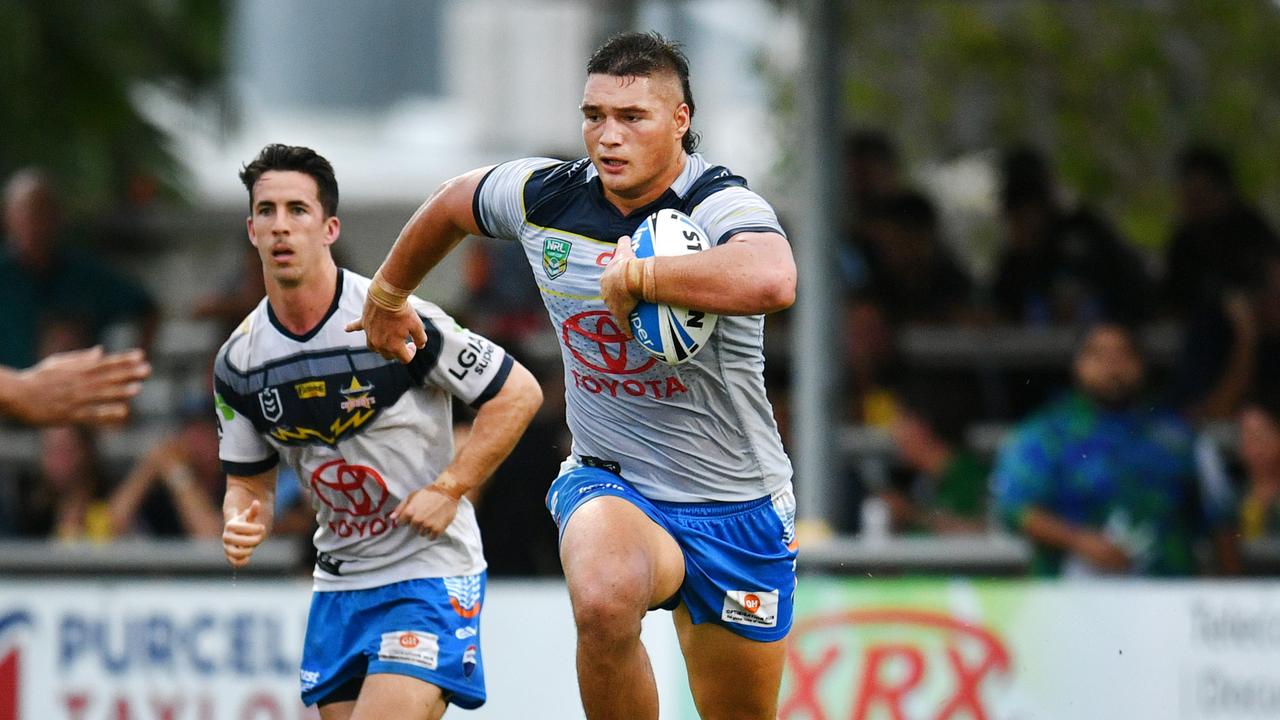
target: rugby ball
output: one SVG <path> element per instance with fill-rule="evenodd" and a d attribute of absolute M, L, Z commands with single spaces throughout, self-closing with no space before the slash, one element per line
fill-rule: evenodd
<path fill-rule="evenodd" d="M 717 315 L 700 311 L 640 301 L 629 317 L 633 337 L 650 355 L 667 364 L 676 365 L 686 362 L 705 346 L 710 339 L 718 319 Z M 705 232 L 687 215 L 675 209 L 664 209 L 649 215 L 631 236 L 632 248 L 637 258 L 676 256 L 700 252 L 711 248 Z"/>

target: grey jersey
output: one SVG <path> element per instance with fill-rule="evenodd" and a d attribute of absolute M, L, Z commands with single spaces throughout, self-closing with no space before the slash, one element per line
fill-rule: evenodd
<path fill-rule="evenodd" d="M 688 363 L 670 367 L 651 358 L 635 340 L 626 340 L 599 295 L 599 280 L 619 237 L 631 234 L 649 213 L 671 207 L 691 215 L 716 245 L 745 230 L 783 232 L 771 207 L 726 168 L 709 166 L 699 154 L 688 156 L 685 170 L 657 201 L 625 217 L 605 199 L 594 166 L 586 159 L 566 163 L 543 158 L 527 158 L 498 165 L 484 177 L 475 195 L 474 216 L 485 235 L 521 242 L 560 340 L 565 372 L 567 415 L 575 458 L 586 456 L 618 462 L 622 475 L 650 499 L 675 502 L 740 501 L 767 496 L 790 485 L 791 467 L 780 440 L 763 382 L 763 316 L 720 317 L 710 343 Z"/>
<path fill-rule="evenodd" d="M 345 333 L 344 325 L 360 317 L 370 280 L 340 269 L 336 295 L 326 317 L 306 336 L 296 336 L 279 324 L 265 298 L 223 346 L 215 361 L 215 388 L 223 469 L 230 475 L 251 476 L 269 470 L 281 461 L 295 470 L 319 522 L 314 541 L 319 554 L 314 574 L 316 590 L 348 590 L 369 588 L 415 578 L 472 575 L 485 568 L 474 510 L 464 497 L 448 530 L 433 542 L 388 517 L 406 495 L 432 482 L 453 459 L 452 396 L 477 407 L 499 392 L 514 362 L 500 347 L 458 325 L 435 305 L 411 297 L 429 339 L 410 364 L 384 359 L 367 349 L 364 332 Z"/>

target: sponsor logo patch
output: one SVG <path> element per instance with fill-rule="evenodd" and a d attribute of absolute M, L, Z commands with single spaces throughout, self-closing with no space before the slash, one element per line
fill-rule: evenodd
<path fill-rule="evenodd" d="M 317 380 L 296 384 L 295 387 L 299 399 L 324 398 L 327 393 L 327 386 L 325 381 L 321 380 Z"/>
<path fill-rule="evenodd" d="M 477 646 L 471 645 L 466 648 L 463 655 L 463 668 L 464 676 L 470 678 L 476 667 L 477 663 L 476 658 L 478 650 Z"/>
<path fill-rule="evenodd" d="M 438 638 L 435 634 L 416 631 L 397 631 L 382 634 L 378 660 L 393 662 L 402 662 L 433 670 L 437 668 L 439 648 Z"/>
<path fill-rule="evenodd" d="M 479 614 L 481 607 L 481 576 L 477 575 L 449 577 L 442 579 L 450 599 L 450 603 L 456 613 L 464 619 L 470 619 L 475 617 Z"/>
<path fill-rule="evenodd" d="M 726 591 L 721 619 L 726 622 L 757 627 L 776 627 L 778 618 L 779 591 L 734 591 Z"/>

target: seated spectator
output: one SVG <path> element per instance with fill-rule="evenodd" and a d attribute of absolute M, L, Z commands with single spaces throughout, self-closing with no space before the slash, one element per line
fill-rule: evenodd
<path fill-rule="evenodd" d="M 1244 471 L 1245 487 L 1240 509 L 1240 529 L 1243 539 L 1280 538 L 1280 403 L 1274 396 L 1265 400 L 1258 400 L 1248 403 L 1241 412 L 1239 420 L 1240 440 L 1240 457 Z"/>
<path fill-rule="evenodd" d="M 921 323 L 943 323 L 961 320 L 971 307 L 972 281 L 940 239 L 936 209 L 921 193 L 906 192 L 883 200 L 872 209 L 864 221 L 866 244 L 864 251 L 869 275 L 861 295 L 884 313 L 893 325 L 910 322 Z"/>
<path fill-rule="evenodd" d="M 1251 292 L 1266 282 L 1262 274 L 1263 260 L 1280 252 L 1280 240 L 1261 214 L 1242 197 L 1236 183 L 1231 163 L 1221 152 L 1204 146 L 1190 146 L 1178 158 L 1179 219 L 1168 246 L 1166 258 L 1165 295 L 1171 310 L 1180 319 L 1191 321 L 1200 311 L 1220 309 L 1225 297 L 1234 293 Z"/>
<path fill-rule="evenodd" d="M 0 365 L 11 367 L 30 367 L 40 358 L 39 347 L 48 327 L 61 324 L 63 335 L 84 338 L 88 345 L 100 343 L 107 327 L 124 322 L 138 323 L 140 347 L 148 348 L 159 318 L 155 304 L 141 287 L 108 270 L 102 260 L 84 251 L 67 249 L 63 244 L 61 211 L 50 180 L 36 170 L 25 170 L 15 174 L 6 186 L 4 198 L 5 249 L 0 255 L 0 306 L 6 310 L 0 317 Z M 56 347 L 60 351 L 72 348 Z"/>
<path fill-rule="evenodd" d="M 213 406 L 203 403 L 187 403 L 180 413 L 180 429 L 145 452 L 110 497 L 112 522 L 117 535 L 140 533 L 164 536 L 182 536 L 198 539 L 219 538 L 224 524 L 219 504 L 226 485 L 218 455 L 218 435 Z"/>
<path fill-rule="evenodd" d="M 1081 575 L 1125 573 L 1156 576 L 1191 575 L 1197 570 L 1193 546 L 1199 532 L 1214 532 L 1221 567 L 1239 567 L 1227 540 L 1232 534 L 1230 513 L 1227 508 L 1209 507 L 1202 501 L 1196 472 L 1195 435 L 1180 417 L 1149 402 L 1143 396 L 1145 366 L 1132 332 L 1118 324 L 1097 324 L 1087 331 L 1074 360 L 1075 389 L 1019 426 L 1000 453 L 993 476 L 993 491 L 1000 517 L 1015 530 L 1028 536 L 1034 544 L 1033 572 L 1040 575 Z"/>
<path fill-rule="evenodd" d="M 1001 203 L 1008 243 L 998 261 L 992 293 L 996 312 L 1007 321 L 1028 324 L 1087 323 L 1110 317 L 1134 323 L 1146 318 L 1149 311 L 1147 300 L 1151 284 L 1142 259 L 1103 218 L 1086 206 L 1064 207 L 1044 157 L 1031 148 L 1017 148 L 1006 155 L 1003 164 Z"/>
<path fill-rule="evenodd" d="M 905 483 L 895 484 L 881 493 L 891 512 L 893 530 L 942 534 L 979 532 L 985 530 L 988 468 L 965 445 L 963 439 L 965 420 L 962 413 L 918 400 L 905 407 L 891 431 L 898 458 L 907 468 L 910 474 Z"/>
<path fill-rule="evenodd" d="M 93 433 L 82 427 L 63 426 L 46 429 L 40 434 L 41 450 L 39 465 L 39 481 L 27 503 L 26 532 L 44 535 L 67 541 L 84 540 L 99 542 L 109 541 L 118 534 L 107 494 L 107 486 Z"/>

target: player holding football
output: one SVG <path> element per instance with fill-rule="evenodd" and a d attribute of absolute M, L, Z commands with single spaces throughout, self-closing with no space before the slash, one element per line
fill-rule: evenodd
<path fill-rule="evenodd" d="M 795 584 L 794 502 L 790 472 L 762 381 L 762 314 L 786 308 L 794 301 L 795 264 L 773 209 L 732 173 L 692 153 L 697 142 L 689 127 L 694 110 L 685 57 L 657 34 L 624 34 L 607 41 L 589 60 L 581 111 L 588 158 L 566 163 L 533 157 L 476 170 L 443 184 L 410 219 L 371 285 L 361 324 L 373 350 L 411 363 L 423 344 L 418 318 L 403 300 L 428 271 L 468 233 L 521 242 L 561 339 L 572 453 L 548 493 L 549 508 L 560 527 L 560 548 L 578 632 L 577 668 L 583 704 L 589 718 L 656 718 L 658 700 L 653 674 L 640 637 L 641 619 L 650 608 L 672 609 L 697 708 L 703 718 L 774 718 Z M 723 315 L 708 346 L 686 364 L 671 367 L 650 359 L 628 335 L 627 316 L 643 294 L 646 299 Z M 650 213 L 665 208 L 679 208 L 704 228 L 715 247 L 692 255 L 636 260 L 625 237 Z"/>
<path fill-rule="evenodd" d="M 277 463 L 284 460 L 308 487 L 319 525 L 314 540 L 318 553 L 301 672 L 303 702 L 319 705 L 322 719 L 440 718 L 449 702 L 470 709 L 485 702 L 479 624 L 486 570 L 473 508 L 464 495 L 490 475 L 510 451 L 542 400 L 534 377 L 495 344 L 458 326 L 435 305 L 412 298 L 404 307 L 418 319 L 422 347 L 411 363 L 390 362 L 369 351 L 362 336 L 346 334 L 343 327 L 360 316 L 369 280 L 336 266 L 329 250 L 340 234 L 337 185 L 330 163 L 308 148 L 269 144 L 240 174 L 250 196 L 249 237 L 263 263 L 267 296 L 222 347 L 215 361 L 215 394 L 221 438 L 220 455 L 229 479 L 224 503 L 224 550 L 233 567 L 243 567 L 270 530 Z M 451 394 L 479 409 L 468 442 L 454 455 L 451 416 Z"/>

